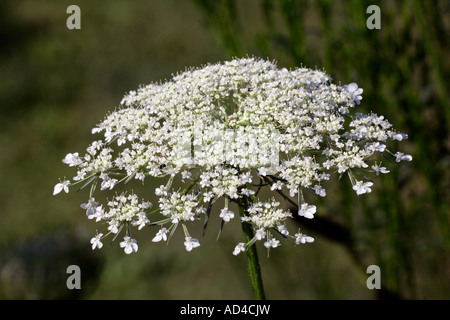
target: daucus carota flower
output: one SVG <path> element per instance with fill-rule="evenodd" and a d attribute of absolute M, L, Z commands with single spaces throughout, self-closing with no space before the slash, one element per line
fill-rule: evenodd
<path fill-rule="evenodd" d="M 103 233 L 99 233 L 91 239 L 92 249 L 93 251 L 96 248 L 100 249 L 101 247 L 102 249 L 103 243 L 101 242 L 101 238 L 103 235 Z"/>
<path fill-rule="evenodd" d="M 355 190 L 357 194 L 358 195 L 366 193 L 370 193 L 371 191 L 370 187 L 374 184 L 373 183 L 369 181 L 369 182 L 360 181 L 356 181 L 356 182 L 353 186 L 353 190 Z"/>
<path fill-rule="evenodd" d="M 237 244 L 233 251 L 233 255 L 237 255 L 241 252 L 245 252 L 246 248 L 245 250 L 245 243 L 241 242 Z"/>
<path fill-rule="evenodd" d="M 127 254 L 129 254 L 133 252 L 137 252 L 138 251 L 138 247 L 137 242 L 136 240 L 129 237 L 130 236 L 125 236 L 123 241 L 120 243 L 120 247 L 124 248 L 124 252 Z"/>
<path fill-rule="evenodd" d="M 86 215 L 87 215 L 89 219 L 91 219 L 95 216 L 96 212 L 96 208 L 98 207 L 99 203 L 100 202 L 96 202 L 94 198 L 91 198 L 87 203 L 81 204 L 81 206 L 80 207 L 86 210 Z"/>
<path fill-rule="evenodd" d="M 63 190 L 67 193 L 69 192 L 69 187 L 71 184 L 69 180 L 65 180 L 55 185 L 53 193 L 53 195 L 55 195 L 59 193 Z"/>
<path fill-rule="evenodd" d="M 354 101 L 359 105 L 362 98 L 363 89 L 362 88 L 358 88 L 358 85 L 355 83 L 351 83 L 348 85 L 344 85 L 343 88 L 348 91 L 351 95 Z"/>
<path fill-rule="evenodd" d="M 412 160 L 412 156 L 411 155 L 407 155 L 401 152 L 398 152 L 395 154 L 396 158 L 396 162 L 405 161 L 410 161 Z"/>
<path fill-rule="evenodd" d="M 72 167 L 72 166 L 76 166 L 80 164 L 83 161 L 79 158 L 78 153 L 70 153 L 66 155 L 66 157 L 61 161 L 66 164 L 67 164 Z"/>
<path fill-rule="evenodd" d="M 165 227 L 161 228 L 156 235 L 152 240 L 153 242 L 166 241 L 167 239 L 167 235 L 168 231 Z"/>
<path fill-rule="evenodd" d="M 281 198 L 297 204 L 297 214 L 311 220 L 319 210 L 304 198 L 305 191 L 326 198 L 326 181 L 334 174 L 342 175 L 347 172 L 356 195 L 370 193 L 373 182 L 367 176 L 371 173 L 389 173 L 388 169 L 375 162 L 379 154 L 399 161 L 412 161 L 412 156 L 389 150 L 389 140 L 404 141 L 408 135 L 396 131 L 384 117 L 375 113 L 363 114 L 352 111 L 361 103 L 363 90 L 355 82 L 342 86 L 333 83 L 331 78 L 322 71 L 305 68 L 279 69 L 274 62 L 251 58 L 244 58 L 187 70 L 174 76 L 170 81 L 143 86 L 125 95 L 120 106 L 92 129 L 96 139 L 87 147 L 84 155 L 78 152 L 66 154 L 62 162 L 77 169 L 72 182 L 66 179 L 55 186 L 54 195 L 77 184 L 82 188 L 90 185 L 89 201 L 81 205 L 88 217 L 107 224 L 110 233 L 92 238 L 92 248 L 101 248 L 100 238 L 125 232 L 124 240 L 120 244 L 127 254 L 138 251 L 136 240 L 130 237 L 134 226 L 139 230 L 154 226 L 160 229 L 154 233 L 153 242 L 168 241 L 180 224 L 184 233 L 186 250 L 190 251 L 200 245 L 199 240 L 189 235 L 188 226 L 199 221 L 206 226 L 214 204 L 221 198 L 225 199 L 226 206 L 218 209 L 222 227 L 236 217 L 229 204 L 238 204 L 241 223 L 249 224 L 254 232 L 253 240 L 236 244 L 233 254 L 244 252 L 257 241 L 261 241 L 268 249 L 280 246 L 279 237 L 290 239 L 299 244 L 310 243 L 315 239 L 300 232 L 292 236 L 288 229 L 288 222 L 294 214 L 282 208 Z M 97 189 L 106 193 L 135 181 L 141 184 L 156 178 L 163 183 L 153 193 L 159 198 L 157 208 L 150 211 L 151 204 L 132 193 L 117 193 L 104 204 L 99 204 L 93 197 Z M 281 200 L 260 199 L 260 191 L 265 188 Z"/>
<path fill-rule="evenodd" d="M 191 251 L 192 249 L 200 246 L 198 239 L 193 238 L 188 236 L 188 237 L 185 238 L 185 240 L 184 244 L 187 251 Z"/>
<path fill-rule="evenodd" d="M 306 203 L 302 203 L 300 208 L 298 212 L 299 216 L 303 216 L 304 217 L 310 219 L 314 218 L 314 214 L 316 213 L 316 206 L 314 205 L 310 205 Z"/>
<path fill-rule="evenodd" d="M 227 222 L 234 218 L 234 212 L 231 211 L 227 208 L 223 208 L 220 213 L 219 217 L 223 219 L 223 221 Z"/>
<path fill-rule="evenodd" d="M 380 175 L 378 174 L 381 173 L 385 174 L 391 172 L 385 168 L 387 167 L 382 167 L 381 164 L 382 163 L 378 164 L 375 163 L 371 168 L 373 169 L 376 174 L 376 175 Z"/>
<path fill-rule="evenodd" d="M 295 243 L 298 244 L 302 244 L 314 242 L 314 238 L 313 238 L 302 233 L 299 232 L 295 234 Z"/>

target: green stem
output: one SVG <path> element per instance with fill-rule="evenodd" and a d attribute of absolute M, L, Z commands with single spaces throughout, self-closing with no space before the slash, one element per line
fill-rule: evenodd
<path fill-rule="evenodd" d="M 256 243 L 254 243 L 248 247 L 246 251 L 247 256 L 248 270 L 253 289 L 255 300 L 265 300 L 265 296 L 263 284 L 260 267 L 257 251 Z M 251 225 L 246 222 L 242 222 L 242 228 L 244 235 L 245 243 L 249 243 L 254 237 L 254 233 Z M 246 215 L 246 212 L 248 208 L 248 202 L 245 198 L 243 201 L 239 202 L 239 213 L 241 217 Z"/>

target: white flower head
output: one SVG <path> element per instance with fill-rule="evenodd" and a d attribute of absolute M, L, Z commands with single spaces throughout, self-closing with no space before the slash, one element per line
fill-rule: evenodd
<path fill-rule="evenodd" d="M 264 228 L 260 228 L 256 230 L 255 235 L 256 240 L 261 240 L 265 238 L 267 234 L 267 232 Z"/>
<path fill-rule="evenodd" d="M 356 104 L 358 104 L 359 105 L 362 98 L 361 94 L 363 93 L 363 89 L 362 88 L 358 88 L 358 85 L 355 83 L 351 83 L 348 85 L 344 85 L 343 88 L 348 91 L 351 95 Z"/>
<path fill-rule="evenodd" d="M 86 210 L 86 215 L 87 215 L 89 219 L 91 219 L 95 216 L 96 212 L 96 208 L 98 207 L 99 203 L 100 202 L 95 201 L 95 198 L 91 197 L 87 203 L 85 203 L 81 204 L 81 208 Z"/>
<path fill-rule="evenodd" d="M 310 205 L 306 203 L 303 203 L 300 208 L 298 212 L 298 215 L 310 219 L 314 218 L 314 214 L 316 213 L 316 209 L 317 209 L 315 205 Z"/>
<path fill-rule="evenodd" d="M 283 186 L 283 182 L 279 181 L 277 181 L 277 182 L 273 184 L 270 188 L 271 191 L 276 190 L 281 190 Z"/>
<path fill-rule="evenodd" d="M 53 195 L 55 195 L 59 193 L 63 190 L 67 193 L 69 192 L 69 187 L 71 184 L 69 180 L 65 180 L 55 185 L 53 193 Z"/>
<path fill-rule="evenodd" d="M 382 163 L 378 164 L 375 163 L 376 164 L 372 165 L 371 169 L 375 172 L 377 176 L 381 173 L 385 174 L 391 172 L 385 168 L 387 167 L 382 167 L 381 164 Z"/>
<path fill-rule="evenodd" d="M 146 213 L 140 212 L 136 215 L 137 219 L 137 220 L 132 221 L 132 225 L 134 226 L 138 226 L 138 230 L 140 230 L 144 227 L 150 223 L 150 221 L 145 214 Z"/>
<path fill-rule="evenodd" d="M 152 240 L 152 242 L 156 242 L 165 241 L 167 240 L 167 234 L 169 231 L 165 228 L 164 227 L 160 229 L 156 235 Z"/>
<path fill-rule="evenodd" d="M 280 233 L 281 234 L 285 236 L 286 236 L 290 233 L 289 232 L 286 226 L 286 225 L 282 224 L 283 225 L 279 225 L 278 224 L 277 229 Z"/>
<path fill-rule="evenodd" d="M 412 161 L 412 156 L 410 155 L 405 154 L 401 152 L 398 152 L 395 154 L 396 158 L 396 162 L 405 161 Z"/>
<path fill-rule="evenodd" d="M 321 197 L 326 197 L 325 182 L 334 173 L 341 175 L 348 171 L 354 191 L 359 195 L 371 192 L 372 182 L 355 181 L 352 171 L 363 176 L 390 172 L 372 160 L 380 154 L 392 154 L 397 161 L 411 161 L 412 157 L 390 149 L 389 141 L 403 141 L 408 135 L 396 131 L 383 115 L 352 112 L 362 100 L 363 89 L 354 82 L 343 86 L 332 83 L 332 78 L 323 71 L 306 68 L 279 69 L 275 62 L 254 58 L 244 58 L 187 70 L 174 76 L 170 81 L 150 84 L 128 92 L 121 101 L 121 107 L 110 113 L 91 130 L 97 135 L 84 154 L 70 153 L 61 161 L 76 170 L 73 185 L 78 184 L 83 188 L 90 184 L 89 200 L 81 205 L 89 218 L 106 225 L 109 232 L 117 235 L 123 228 L 128 236 L 119 244 L 127 254 L 138 250 L 136 240 L 129 238 L 130 228 L 142 229 L 156 225 L 161 228 L 153 238 L 152 242 L 167 241 L 169 230 L 175 230 L 174 226 L 195 223 L 215 211 L 210 208 L 222 198 L 238 203 L 248 203 L 247 211 L 241 216 L 240 222 L 250 224 L 256 236 L 246 244 L 238 244 L 232 253 L 237 254 L 256 241 L 265 241 L 264 245 L 273 249 L 281 244 L 273 238 L 272 231 L 300 243 L 312 242 L 313 238 L 303 235 L 292 236 L 287 228 L 292 212 L 282 209 L 277 201 L 259 198 L 264 192 L 262 188 L 277 195 L 294 197 L 298 195 L 298 215 L 312 220 L 317 210 L 315 205 L 304 203 L 303 190 Z M 124 192 L 101 204 L 94 200 L 94 192 L 110 191 L 120 184 L 125 188 L 134 183 L 143 183 L 151 179 L 150 185 L 159 186 L 153 191 L 158 198 L 158 209 L 148 213 L 149 203 L 138 199 L 137 195 Z M 226 206 L 217 213 L 223 223 L 229 222 L 236 215 Z M 188 252 L 201 244 L 185 230 L 185 247 Z M 54 187 L 53 193 L 69 192 L 70 180 L 63 180 Z M 149 221 L 150 214 L 163 216 L 161 221 Z M 98 249 L 100 238 L 91 242 Z"/>
<path fill-rule="evenodd" d="M 370 188 L 373 184 L 372 182 L 356 181 L 356 182 L 353 186 L 353 190 L 355 190 L 358 196 L 359 195 L 366 193 L 370 193 L 371 192 L 371 188 Z"/>
<path fill-rule="evenodd" d="M 301 244 L 310 243 L 314 242 L 314 238 L 306 235 L 302 233 L 299 232 L 295 234 L 295 243 L 297 244 Z"/>
<path fill-rule="evenodd" d="M 109 189 L 111 190 L 113 189 L 115 185 L 118 181 L 119 180 L 107 177 L 101 184 L 101 190 Z"/>
<path fill-rule="evenodd" d="M 246 252 L 245 243 L 241 242 L 237 244 L 233 251 L 233 255 L 237 255 L 242 252 Z"/>
<path fill-rule="evenodd" d="M 231 211 L 227 208 L 223 208 L 220 213 L 219 217 L 223 219 L 224 222 L 229 222 L 233 217 L 234 219 L 234 212 Z"/>
<path fill-rule="evenodd" d="M 264 176 L 266 176 L 268 173 L 268 169 L 266 167 L 262 167 L 258 169 L 258 171 L 259 175 Z"/>
<path fill-rule="evenodd" d="M 198 239 L 193 238 L 189 236 L 188 235 L 185 239 L 184 246 L 185 244 L 186 251 L 191 251 L 192 249 L 200 246 Z"/>
<path fill-rule="evenodd" d="M 183 171 L 182 173 L 181 171 L 181 176 L 183 180 L 186 179 L 191 179 L 192 177 L 192 173 L 189 171 Z"/>
<path fill-rule="evenodd" d="M 126 236 L 122 239 L 125 239 L 120 243 L 120 247 L 123 248 L 124 248 L 124 252 L 127 254 L 130 254 L 138 251 L 138 248 L 137 241 L 128 236 Z"/>
<path fill-rule="evenodd" d="M 401 141 L 405 139 L 408 139 L 408 135 L 404 133 L 393 133 L 392 138 L 392 139 L 396 140 Z"/>
<path fill-rule="evenodd" d="M 63 163 L 67 164 L 71 167 L 73 166 L 77 166 L 82 163 L 82 161 L 79 157 L 79 153 L 68 153 L 62 161 Z"/>
<path fill-rule="evenodd" d="M 109 223 L 108 229 L 111 233 L 116 234 L 119 232 L 118 226 L 119 228 L 119 222 L 117 220 L 113 219 L 112 218 L 109 222 Z"/>
<path fill-rule="evenodd" d="M 275 248 L 279 246 L 280 245 L 280 241 L 274 238 L 271 238 L 271 239 L 265 242 L 264 241 L 264 245 L 267 249 L 271 248 Z"/>
<path fill-rule="evenodd" d="M 88 215 L 88 219 L 91 219 L 96 218 L 96 222 L 97 222 L 101 221 L 104 217 L 105 212 L 104 211 L 103 205 L 102 205 L 95 207 L 95 213 Z"/>
<path fill-rule="evenodd" d="M 155 195 L 160 196 L 167 196 L 167 188 L 163 185 L 161 185 L 161 186 L 155 189 Z"/>
<path fill-rule="evenodd" d="M 96 248 L 100 249 L 101 247 L 102 249 L 103 243 L 101 242 L 101 238 L 103 235 L 103 233 L 98 233 L 97 235 L 92 238 L 90 242 L 92 245 L 92 250 L 94 250 Z"/>

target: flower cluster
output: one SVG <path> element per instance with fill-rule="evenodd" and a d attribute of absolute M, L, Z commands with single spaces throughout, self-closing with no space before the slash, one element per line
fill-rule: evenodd
<path fill-rule="evenodd" d="M 118 234 L 121 229 L 126 225 L 127 227 L 127 233 L 120 247 L 124 247 L 127 254 L 137 251 L 138 246 L 137 245 L 136 240 L 130 237 L 130 226 L 138 226 L 138 231 L 151 222 L 146 215 L 147 209 L 151 208 L 152 204 L 145 201 L 139 202 L 138 196 L 134 194 L 126 195 L 126 193 L 122 193 L 122 194 L 114 196 L 112 200 L 108 201 L 106 211 L 93 197 L 86 203 L 82 204 L 81 207 L 86 210 L 86 214 L 89 219 L 94 219 L 98 222 L 103 220 L 108 223 L 109 234 Z M 91 239 L 93 249 L 102 247 L 103 245 L 101 241 L 103 234 L 102 232 Z"/>
<path fill-rule="evenodd" d="M 229 203 L 249 203 L 241 215 L 241 222 L 251 224 L 256 236 L 246 244 L 241 242 L 234 248 L 234 254 L 244 251 L 257 240 L 265 240 L 264 247 L 275 248 L 281 244 L 276 236 L 295 239 L 296 244 L 313 242 L 313 238 L 298 232 L 293 236 L 288 232 L 286 223 L 293 215 L 281 208 L 278 200 L 264 201 L 259 199 L 259 191 L 265 187 L 297 204 L 299 215 L 309 219 L 313 218 L 317 208 L 305 201 L 304 191 L 309 190 L 322 197 L 326 196 L 326 182 L 333 173 L 342 174 L 347 173 L 357 195 L 370 193 L 373 185 L 366 173 L 384 174 L 390 171 L 380 162 L 376 162 L 378 153 L 397 162 L 413 160 L 411 156 L 388 150 L 388 140 L 402 141 L 407 138 L 406 134 L 397 132 L 383 116 L 351 112 L 361 103 L 363 90 L 354 83 L 342 86 L 336 85 L 325 72 L 306 68 L 280 69 L 273 62 L 252 58 L 244 58 L 187 70 L 164 83 L 154 83 L 130 92 L 122 99 L 121 106 L 92 129 L 92 133 L 101 136 L 87 147 L 85 154 L 70 153 L 63 159 L 64 163 L 78 170 L 72 181 L 62 180 L 54 187 L 54 195 L 77 184 L 82 188 L 90 185 L 89 201 L 82 205 L 88 217 L 108 223 L 108 234 L 98 233 L 91 241 L 93 249 L 102 247 L 101 240 L 111 233 L 116 234 L 125 229 L 124 241 L 119 244 L 127 254 L 138 250 L 136 240 L 131 237 L 131 226 L 161 226 L 152 241 L 167 241 L 180 224 L 184 232 L 186 250 L 190 251 L 201 244 L 189 234 L 188 225 L 209 217 L 212 205 L 218 198 L 225 198 L 225 206 L 219 211 L 222 225 L 235 218 L 235 213 L 228 207 Z M 159 197 L 159 207 L 150 212 L 151 204 L 145 201 L 140 202 L 135 194 L 117 194 L 104 206 L 95 201 L 94 194 L 95 190 L 108 191 L 137 179 L 141 184 L 151 177 L 166 179 L 167 183 L 155 189 L 155 195 Z M 174 187 L 174 180 L 187 184 L 180 189 Z"/>
<path fill-rule="evenodd" d="M 261 240 L 265 239 L 264 246 L 268 249 L 272 247 L 274 248 L 280 245 L 280 241 L 272 236 L 271 229 L 277 230 L 282 236 L 288 236 L 289 234 L 287 227 L 285 223 L 287 218 L 292 217 L 289 212 L 282 209 L 279 209 L 280 203 L 274 200 L 270 202 L 258 202 L 251 205 L 248 210 L 248 215 L 241 217 L 242 221 L 252 224 L 256 228 L 255 237 L 246 244 L 242 243 L 239 243 L 234 250 L 235 255 L 257 240 Z"/>

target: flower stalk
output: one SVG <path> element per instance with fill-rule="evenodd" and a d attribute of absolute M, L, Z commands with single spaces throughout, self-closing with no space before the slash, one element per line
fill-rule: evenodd
<path fill-rule="evenodd" d="M 247 258 L 248 270 L 251 282 L 253 288 L 254 298 L 257 300 L 266 300 L 265 295 L 260 265 L 257 251 L 256 242 L 251 240 L 255 237 L 252 226 L 247 222 L 242 222 L 241 224 L 246 244 L 247 243 L 253 243 L 246 249 Z M 243 217 L 245 216 L 248 208 L 248 201 L 244 199 L 238 203 L 240 216 Z"/>

